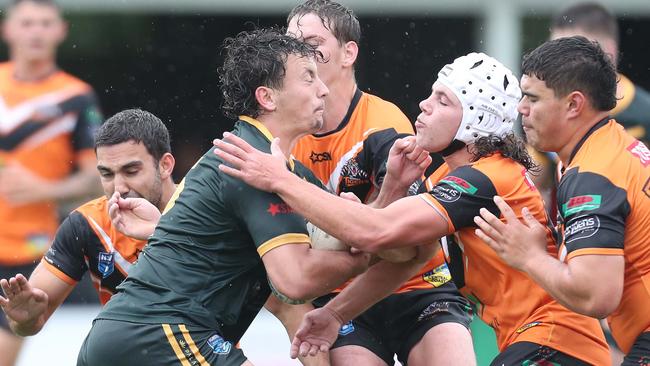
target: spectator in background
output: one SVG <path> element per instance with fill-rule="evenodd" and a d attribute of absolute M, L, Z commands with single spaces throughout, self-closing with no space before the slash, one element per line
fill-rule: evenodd
<path fill-rule="evenodd" d="M 67 27 L 55 2 L 51 0 L 13 0 L 5 10 L 2 31 L 3 39 L 8 44 L 10 61 L 0 64 L 0 223 L 0 278 L 7 278 L 16 273 L 30 273 L 48 248 L 54 236 L 58 223 L 56 201 L 78 198 L 99 192 L 98 177 L 95 168 L 96 161 L 93 150 L 93 132 L 102 120 L 91 86 L 58 69 L 55 58 L 57 47 L 65 39 Z M 11 333 L 4 316 L 0 316 L 0 365 L 14 365 L 23 340 Z"/>

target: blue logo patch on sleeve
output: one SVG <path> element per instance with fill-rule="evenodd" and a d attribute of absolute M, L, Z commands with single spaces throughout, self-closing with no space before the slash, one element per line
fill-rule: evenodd
<path fill-rule="evenodd" d="M 232 348 L 232 343 L 223 339 L 220 335 L 215 334 L 209 338 L 207 342 L 209 346 L 213 349 L 213 353 L 222 354 L 229 354 Z"/>
<path fill-rule="evenodd" d="M 114 272 L 114 252 L 100 252 L 98 256 L 98 269 L 102 276 L 103 279 L 107 277 Z"/>

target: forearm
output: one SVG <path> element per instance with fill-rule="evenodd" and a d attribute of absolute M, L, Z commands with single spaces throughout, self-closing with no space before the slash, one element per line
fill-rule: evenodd
<path fill-rule="evenodd" d="M 293 339 L 303 317 L 306 313 L 314 309 L 313 305 L 310 303 L 295 305 L 286 304 L 273 295 L 271 295 L 265 304 L 264 307 L 276 317 L 284 326 L 290 339 Z"/>
<path fill-rule="evenodd" d="M 381 231 L 382 224 L 386 221 L 380 211 L 362 204 L 338 197 L 302 180 L 293 174 L 289 174 L 281 179 L 275 192 L 293 209 L 312 223 L 326 232 L 355 247 L 364 251 L 373 251 L 369 246 L 374 243 L 373 234 Z"/>
<path fill-rule="evenodd" d="M 420 255 L 411 261 L 400 263 L 394 263 L 386 261 L 382 261 L 373 266 L 367 271 L 358 277 L 351 283 L 338 295 L 329 302 L 326 307 L 338 314 L 344 323 L 356 317 L 373 305 L 395 291 L 404 283 L 418 273 L 432 254 L 427 254 L 424 259 Z"/>
<path fill-rule="evenodd" d="M 590 289 L 593 288 L 593 281 L 586 281 L 582 278 L 578 278 L 573 272 L 570 266 L 549 255 L 539 255 L 533 260 L 529 261 L 530 265 L 525 266 L 525 270 L 531 278 L 545 290 L 555 299 L 564 306 L 573 311 L 590 316 L 597 316 L 601 314 L 594 314 L 594 297 Z"/>
<path fill-rule="evenodd" d="M 301 280 L 304 291 L 307 295 L 303 298 L 312 299 L 327 294 L 341 285 L 351 278 L 363 272 L 366 268 L 360 268 L 358 261 L 346 251 L 337 251 L 317 250 L 311 249 L 307 258 L 302 262 L 303 270 L 299 273 L 302 273 Z"/>

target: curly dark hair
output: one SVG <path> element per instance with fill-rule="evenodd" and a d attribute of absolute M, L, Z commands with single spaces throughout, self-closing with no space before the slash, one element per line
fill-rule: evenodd
<path fill-rule="evenodd" d="M 314 47 L 294 37 L 285 34 L 283 30 L 274 28 L 240 32 L 237 36 L 225 39 L 223 47 L 226 53 L 223 65 L 219 70 L 219 83 L 223 98 L 222 111 L 227 117 L 236 118 L 240 115 L 245 115 L 256 118 L 260 115 L 261 109 L 255 98 L 255 92 L 258 87 L 263 86 L 275 89 L 281 89 L 286 71 L 286 62 L 289 55 L 312 58 L 318 61 L 322 61 L 322 54 Z"/>
<path fill-rule="evenodd" d="M 492 135 L 484 137 L 479 137 L 474 144 L 467 147 L 469 152 L 473 154 L 472 161 L 476 161 L 483 157 L 490 156 L 497 152 L 501 153 L 504 157 L 512 159 L 520 164 L 531 173 L 537 173 L 541 170 L 528 152 L 524 141 L 520 138 L 511 133 L 503 137 Z"/>

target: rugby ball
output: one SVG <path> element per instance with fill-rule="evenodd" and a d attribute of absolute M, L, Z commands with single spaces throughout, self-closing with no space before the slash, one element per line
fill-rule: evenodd
<path fill-rule="evenodd" d="M 307 221 L 307 228 L 311 243 L 311 247 L 314 249 L 324 250 L 341 251 L 346 251 L 350 249 L 350 247 L 338 239 L 330 235 L 311 223 Z"/>

